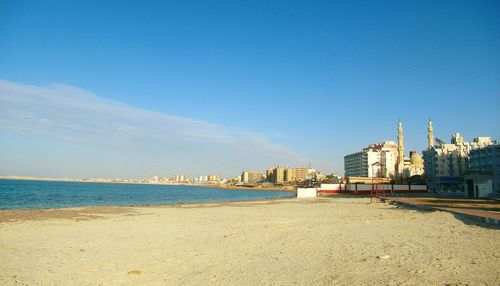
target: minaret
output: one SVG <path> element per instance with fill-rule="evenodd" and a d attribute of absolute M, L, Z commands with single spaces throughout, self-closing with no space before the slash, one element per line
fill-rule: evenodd
<path fill-rule="evenodd" d="M 398 175 L 401 176 L 402 176 L 404 168 L 404 153 L 403 134 L 403 130 L 401 121 L 399 119 L 398 128 L 398 154 L 397 167 Z"/>
<path fill-rule="evenodd" d="M 428 149 L 431 149 L 434 145 L 434 139 L 433 128 L 431 119 L 429 119 L 428 124 Z"/>

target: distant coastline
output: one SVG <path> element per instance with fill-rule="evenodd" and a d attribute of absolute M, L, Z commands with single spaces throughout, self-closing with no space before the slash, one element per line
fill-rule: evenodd
<path fill-rule="evenodd" d="M 68 178 L 51 178 L 43 177 L 21 176 L 0 176 L 0 179 L 15 180 L 40 181 L 70 182 L 96 183 L 115 184 L 127 184 L 150 185 L 158 185 L 181 186 L 195 186 L 218 189 L 235 190 L 243 190 L 266 191 L 279 191 L 296 192 L 296 186 L 264 186 L 258 185 L 254 187 L 246 186 L 241 186 L 222 184 L 209 184 L 189 183 L 161 182 L 163 183 L 155 182 L 142 182 L 139 180 L 111 179 L 106 179 L 102 178 L 94 179 Z"/>

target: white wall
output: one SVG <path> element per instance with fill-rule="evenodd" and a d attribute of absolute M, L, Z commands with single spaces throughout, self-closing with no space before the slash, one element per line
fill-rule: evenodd
<path fill-rule="evenodd" d="M 317 189 L 315 188 L 298 188 L 297 191 L 297 198 L 307 198 L 316 197 L 317 195 Z"/>
<path fill-rule="evenodd" d="M 427 186 L 425 185 L 411 185 L 411 190 L 426 190 L 427 188 Z"/>
<path fill-rule="evenodd" d="M 340 190 L 340 184 L 321 184 L 320 188 L 318 189 L 323 190 Z"/>
<path fill-rule="evenodd" d="M 489 196 L 492 192 L 493 191 L 492 186 L 492 180 L 488 180 L 487 182 L 474 184 L 474 192 L 476 192 L 476 187 L 477 189 L 479 198 L 484 198 Z"/>

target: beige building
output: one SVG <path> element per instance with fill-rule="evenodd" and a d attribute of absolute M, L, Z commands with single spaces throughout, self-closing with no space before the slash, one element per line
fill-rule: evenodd
<path fill-rule="evenodd" d="M 275 183 L 294 182 L 301 182 L 307 179 L 308 175 L 308 168 L 304 167 L 295 168 L 281 167 L 273 167 L 266 170 L 266 175 L 267 181 Z"/>
<path fill-rule="evenodd" d="M 273 174 L 274 182 L 277 183 L 283 183 L 285 180 L 285 169 L 281 167 L 278 167 L 274 169 Z"/>
<path fill-rule="evenodd" d="M 207 176 L 208 182 L 218 182 L 219 180 L 218 176 L 214 175 L 209 175 Z"/>
<path fill-rule="evenodd" d="M 289 182 L 295 182 L 297 180 L 296 173 L 295 169 L 293 168 L 285 168 L 284 175 L 284 181 Z"/>
<path fill-rule="evenodd" d="M 248 183 L 254 183 L 262 181 L 263 177 L 263 173 L 261 172 L 248 171 L 244 171 L 241 175 L 241 182 Z"/>
<path fill-rule="evenodd" d="M 307 179 L 308 173 L 308 168 L 304 167 L 297 167 L 299 168 L 294 168 L 295 176 L 296 181 L 301 182 L 302 182 Z"/>

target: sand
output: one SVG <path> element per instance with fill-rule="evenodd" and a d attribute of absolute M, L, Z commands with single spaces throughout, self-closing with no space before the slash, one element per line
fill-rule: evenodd
<path fill-rule="evenodd" d="M 384 203 L 368 204 L 369 198 L 318 198 L 309 200 L 289 199 L 271 201 L 162 207 L 95 208 L 46 211 L 37 217 L 36 211 L 0 212 L 0 285 L 332 285 L 500 285 L 500 230 L 470 224 L 445 212 L 425 212 L 400 208 Z"/>

